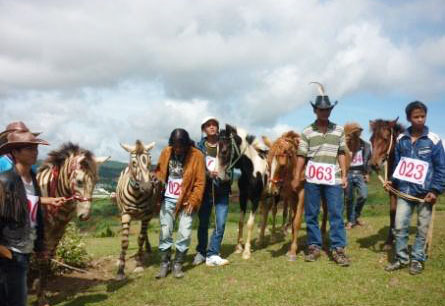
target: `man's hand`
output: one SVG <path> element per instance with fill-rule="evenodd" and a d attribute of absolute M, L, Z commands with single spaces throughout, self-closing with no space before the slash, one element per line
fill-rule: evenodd
<path fill-rule="evenodd" d="M 390 192 L 390 188 L 388 187 L 392 187 L 393 184 L 392 181 L 385 181 L 385 182 L 383 186 L 386 192 Z"/>
<path fill-rule="evenodd" d="M 291 184 L 292 189 L 296 192 L 301 183 L 300 178 L 299 176 L 295 176 L 292 181 Z"/>
<path fill-rule="evenodd" d="M 212 178 L 216 178 L 218 175 L 218 171 L 209 171 L 210 177 Z"/>
<path fill-rule="evenodd" d="M 369 183 L 370 179 L 370 178 L 369 174 L 365 174 L 364 177 L 364 179 L 365 183 Z"/>
<path fill-rule="evenodd" d="M 0 258 L 3 258 L 12 259 L 12 253 L 9 249 L 2 245 L 0 245 Z"/>
<path fill-rule="evenodd" d="M 192 205 L 188 203 L 184 203 L 185 208 L 184 209 L 185 213 L 189 214 L 190 216 L 193 212 L 193 207 Z"/>
<path fill-rule="evenodd" d="M 431 203 L 429 204 L 434 205 L 436 203 L 437 199 L 437 195 L 433 192 L 429 192 L 425 197 L 425 199 L 424 199 L 426 203 Z"/>
<path fill-rule="evenodd" d="M 348 180 L 346 176 L 342 176 L 341 181 L 342 188 L 345 189 L 348 187 Z"/>
<path fill-rule="evenodd" d="M 66 201 L 67 200 L 63 197 L 41 197 L 41 203 L 45 205 L 50 205 L 58 207 L 59 206 L 63 205 Z"/>

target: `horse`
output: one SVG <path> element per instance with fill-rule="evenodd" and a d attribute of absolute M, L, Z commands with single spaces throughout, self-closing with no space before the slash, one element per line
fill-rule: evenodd
<path fill-rule="evenodd" d="M 141 226 L 140 233 L 138 237 L 138 251 L 136 255 L 136 267 L 134 272 L 143 272 L 144 244 L 146 254 L 151 253 L 151 248 L 147 233 L 148 224 L 154 214 L 156 202 L 159 194 L 159 189 L 158 184 L 154 183 L 150 171 L 151 161 L 150 150 L 154 147 L 155 143 L 153 142 L 145 146 L 140 140 L 137 140 L 135 146 L 121 144 L 122 148 L 131 154 L 128 166 L 121 172 L 116 189 L 116 201 L 121 213 L 122 229 L 121 252 L 118 264 L 117 280 L 121 280 L 125 278 L 125 258 L 129 243 L 128 239 L 131 220 L 134 219 L 141 220 Z"/>
<path fill-rule="evenodd" d="M 266 155 L 264 151 L 258 149 L 258 142 L 254 136 L 250 135 L 245 131 L 226 124 L 225 128 L 220 131 L 219 138 L 217 160 L 216 168 L 218 173 L 217 177 L 225 181 L 230 174 L 233 168 L 241 169 L 241 175 L 238 181 L 240 209 L 241 207 L 237 244 L 235 252 L 242 253 L 242 259 L 249 259 L 251 256 L 251 242 L 256 213 L 260 202 L 264 200 L 264 188 L 267 181 L 267 164 Z M 243 233 L 244 221 L 247 210 L 247 206 L 249 199 L 252 204 L 247 224 L 247 238 L 243 248 Z"/>
<path fill-rule="evenodd" d="M 98 166 L 102 163 L 109 159 L 109 157 L 96 158 L 91 152 L 69 142 L 62 145 L 59 150 L 50 151 L 47 158 L 39 169 L 37 175 L 37 180 L 43 197 L 64 197 L 66 201 L 63 206 L 57 207 L 46 205 L 43 206 L 44 214 L 44 241 L 49 258 L 39 258 L 39 278 L 36 280 L 38 301 L 39 305 L 47 305 L 46 291 L 47 278 L 49 274 L 50 264 L 50 260 L 54 257 L 58 244 L 63 236 L 67 225 L 76 214 L 80 221 L 88 220 L 90 216 L 91 210 L 92 194 L 98 178 Z"/>
<path fill-rule="evenodd" d="M 383 164 L 386 162 L 384 176 L 384 180 L 389 180 L 395 167 L 394 162 L 395 146 L 397 137 L 406 130 L 401 124 L 397 123 L 398 117 L 394 120 L 386 120 L 378 119 L 370 122 L 370 128 L 372 133 L 370 140 L 372 149 L 371 158 L 371 167 L 378 173 Z M 390 226 L 384 249 L 387 250 L 391 249 L 394 240 L 393 231 L 395 223 L 395 219 L 397 203 L 397 196 L 391 193 L 389 194 L 390 202 Z"/>

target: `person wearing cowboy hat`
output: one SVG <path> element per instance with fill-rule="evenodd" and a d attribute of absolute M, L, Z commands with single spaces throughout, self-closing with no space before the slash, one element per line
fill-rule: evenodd
<path fill-rule="evenodd" d="M 198 212 L 199 220 L 199 225 L 197 234 L 198 238 L 197 253 L 194 258 L 193 265 L 198 265 L 205 262 L 207 266 L 221 266 L 230 263 L 227 259 L 220 258 L 220 250 L 225 228 L 228 213 L 229 203 L 230 181 L 220 181 L 217 177 L 217 169 L 216 169 L 218 145 L 219 121 L 214 117 L 210 116 L 205 118 L 201 124 L 201 132 L 205 134 L 197 146 L 205 156 L 206 168 L 206 185 L 202 204 Z M 208 245 L 208 232 L 209 222 L 213 205 L 215 208 L 215 228 L 210 239 L 210 245 Z"/>
<path fill-rule="evenodd" d="M 360 136 L 363 129 L 358 123 L 345 124 L 345 133 L 351 140 L 348 141 L 349 148 L 351 157 L 349 170 L 348 173 L 348 186 L 346 194 L 347 220 L 346 229 L 350 229 L 357 225 L 364 225 L 360 218 L 363 207 L 367 199 L 368 191 L 367 183 L 369 182 L 369 162 L 371 155 L 371 148 L 369 143 L 363 140 Z M 358 189 L 358 195 L 354 197 L 354 190 Z M 354 138 L 359 142 L 353 143 Z"/>
<path fill-rule="evenodd" d="M 4 144 L 7 140 L 8 135 L 13 132 L 28 132 L 32 133 L 36 137 L 42 133 L 38 132 L 31 132 L 25 124 L 21 121 L 16 121 L 8 124 L 3 132 L 0 133 L 0 145 Z M 14 167 L 14 159 L 11 154 L 7 153 L 8 154 L 0 154 L 0 173 L 10 170 Z M 58 206 L 62 205 L 66 200 L 62 197 L 40 197 L 41 204 Z M 33 164 L 31 170 L 35 173 L 37 173 L 37 165 Z"/>
<path fill-rule="evenodd" d="M 0 174 L 0 243 L 1 247 L 0 258 L 0 301 L 5 305 L 17 306 L 26 305 L 27 297 L 27 274 L 30 254 L 34 251 L 42 253 L 45 257 L 45 248 L 43 238 L 43 214 L 40 203 L 40 192 L 35 174 L 31 169 L 37 160 L 38 150 L 38 145 L 49 145 L 46 141 L 38 138 L 32 133 L 28 131 L 12 131 L 6 136 L 6 140 L 0 146 L 0 154 L 10 154 L 14 160 L 14 166 L 9 170 Z"/>
<path fill-rule="evenodd" d="M 305 166 L 304 203 L 304 209 L 307 228 L 307 252 L 304 260 L 312 262 L 319 258 L 322 245 L 321 233 L 318 222 L 321 198 L 326 199 L 330 226 L 330 248 L 333 260 L 341 266 L 349 266 L 349 260 L 345 254 L 346 240 L 346 234 L 343 219 L 343 189 L 347 187 L 345 152 L 345 136 L 343 127 L 329 121 L 329 117 L 337 102 L 331 104 L 329 97 L 325 94 L 323 86 L 319 83 L 315 82 L 319 87 L 320 93 L 317 97 L 315 104 L 311 102 L 316 118 L 314 122 L 303 130 L 297 153 L 297 165 L 292 183 L 293 188 L 297 190 L 300 183 L 300 174 Z"/>

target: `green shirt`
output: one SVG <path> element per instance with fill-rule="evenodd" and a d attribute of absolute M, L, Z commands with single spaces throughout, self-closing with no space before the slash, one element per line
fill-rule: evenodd
<path fill-rule="evenodd" d="M 305 157 L 307 160 L 311 160 L 315 162 L 331 164 L 336 166 L 336 181 L 337 185 L 341 182 L 340 179 L 341 170 L 338 163 L 338 155 L 345 153 L 345 136 L 343 127 L 334 123 L 330 122 L 328 124 L 327 132 L 324 134 L 320 131 L 314 122 L 303 130 L 300 141 L 297 155 Z"/>

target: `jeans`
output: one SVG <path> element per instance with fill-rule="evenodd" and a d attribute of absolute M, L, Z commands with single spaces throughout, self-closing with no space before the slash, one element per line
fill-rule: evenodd
<path fill-rule="evenodd" d="M 330 226 L 329 232 L 331 244 L 331 250 L 338 248 L 344 248 L 346 245 L 346 234 L 343 219 L 343 191 L 341 185 L 323 185 L 306 182 L 304 188 L 304 209 L 307 228 L 307 246 L 314 245 L 321 248 L 322 244 L 322 240 L 319 225 L 318 218 L 320 210 L 321 200 L 322 195 L 326 199 Z"/>
<path fill-rule="evenodd" d="M 347 216 L 348 222 L 353 223 L 351 224 L 356 224 L 356 220 L 360 217 L 362 210 L 367 198 L 368 192 L 368 188 L 365 182 L 363 174 L 359 172 L 351 171 L 348 175 L 347 202 Z M 358 190 L 358 195 L 354 200 L 354 191 L 356 187 Z"/>
<path fill-rule="evenodd" d="M 205 192 L 202 205 L 198 213 L 199 218 L 198 239 L 198 244 L 196 250 L 205 257 L 209 257 L 213 255 L 219 255 L 222 241 L 224 234 L 229 207 L 229 192 L 224 192 L 217 194 L 215 192 L 215 203 L 213 203 L 213 195 L 211 188 Z M 215 205 L 215 228 L 210 239 L 209 249 L 207 249 L 208 239 L 208 233 L 209 221 L 211 214 L 213 204 Z"/>
<path fill-rule="evenodd" d="M 27 276 L 29 261 L 29 254 L 24 254 L 13 252 L 13 257 L 11 260 L 4 258 L 0 258 L 0 305 L 9 306 L 23 306 L 27 305 Z"/>
<path fill-rule="evenodd" d="M 412 247 L 411 256 L 411 260 L 422 262 L 426 261 L 425 247 L 426 245 L 426 239 L 432 215 L 432 206 L 428 203 L 423 203 L 413 202 L 398 198 L 394 232 L 396 245 L 395 247 L 396 251 L 396 260 L 406 264 L 410 260 L 408 252 L 408 248 L 409 228 L 412 214 L 416 208 L 417 212 L 417 228 L 415 241 Z"/>
<path fill-rule="evenodd" d="M 177 199 L 168 198 L 166 197 L 163 202 L 161 206 L 160 215 L 160 222 L 161 230 L 160 228 L 159 249 L 161 251 L 165 251 L 171 248 L 173 244 L 173 232 L 175 224 L 175 214 Z M 181 210 L 178 217 L 179 221 L 178 233 L 177 234 L 175 246 L 177 251 L 181 252 L 185 252 L 188 250 L 191 240 L 192 224 L 194 213 L 188 214 L 183 210 Z"/>

